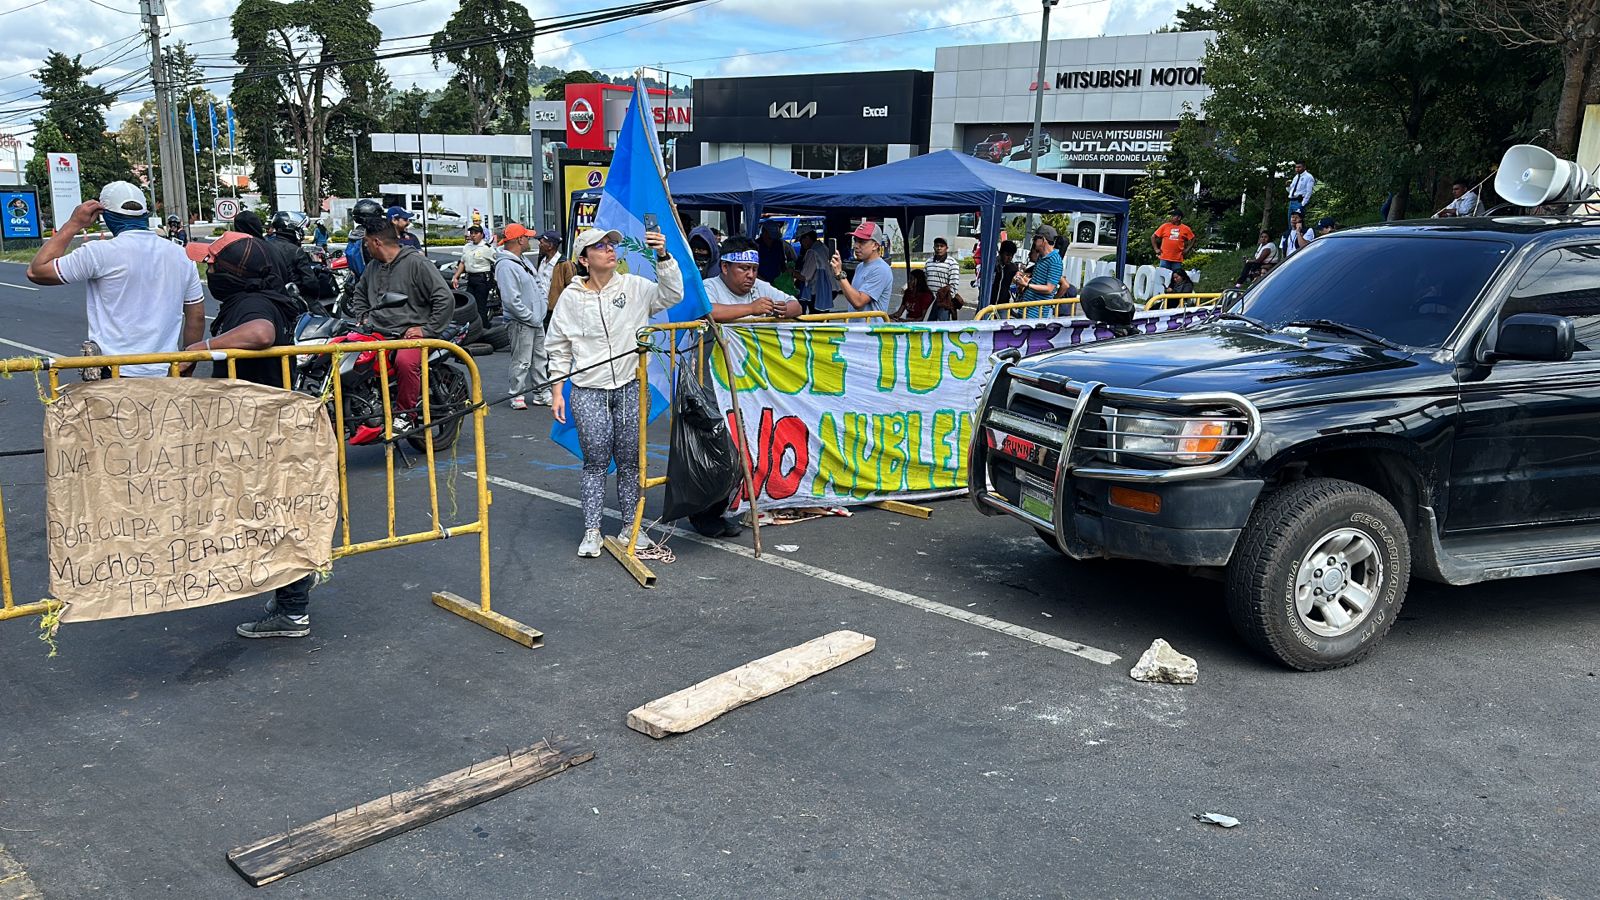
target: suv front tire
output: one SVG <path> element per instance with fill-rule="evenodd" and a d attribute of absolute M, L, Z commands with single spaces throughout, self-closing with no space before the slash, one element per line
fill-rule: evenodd
<path fill-rule="evenodd" d="M 1329 478 L 1314 478 L 1289 484 L 1261 499 L 1253 512 L 1227 570 L 1227 605 L 1235 628 L 1251 646 L 1293 668 L 1310 672 L 1351 665 L 1371 653 L 1391 626 L 1402 605 L 1411 570 L 1407 529 L 1392 505 L 1376 492 L 1355 483 Z"/>

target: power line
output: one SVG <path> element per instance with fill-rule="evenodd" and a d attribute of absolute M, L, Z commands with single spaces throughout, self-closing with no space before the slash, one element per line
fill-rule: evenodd
<path fill-rule="evenodd" d="M 3 16 L 22 11 L 45 3 L 48 0 L 37 0 L 35 2 L 13 9 L 0 12 L 0 16 Z"/>
<path fill-rule="evenodd" d="M 125 10 L 114 7 L 98 0 L 87 0 L 94 5 L 113 12 L 128 15 L 138 16 L 139 12 Z"/>

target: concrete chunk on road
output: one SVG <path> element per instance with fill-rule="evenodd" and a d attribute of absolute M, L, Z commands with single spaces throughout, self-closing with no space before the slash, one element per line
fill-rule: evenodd
<path fill-rule="evenodd" d="M 1157 638 L 1130 671 L 1130 677 L 1140 682 L 1176 684 L 1193 684 L 1197 682 L 1198 674 L 1197 662 L 1192 658 L 1177 652 L 1166 640 Z"/>

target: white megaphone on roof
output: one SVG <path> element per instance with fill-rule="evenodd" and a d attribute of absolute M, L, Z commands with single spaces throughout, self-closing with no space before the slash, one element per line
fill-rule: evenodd
<path fill-rule="evenodd" d="M 1495 191 L 1511 205 L 1531 208 L 1552 202 L 1584 200 L 1593 192 L 1587 174 L 1575 163 L 1561 159 L 1543 148 L 1530 145 L 1516 145 L 1506 150 L 1494 181 Z"/>

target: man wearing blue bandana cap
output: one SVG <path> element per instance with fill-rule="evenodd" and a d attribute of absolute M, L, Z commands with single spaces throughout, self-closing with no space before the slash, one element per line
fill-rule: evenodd
<path fill-rule="evenodd" d="M 741 236 L 732 236 L 720 244 L 719 272 L 704 280 L 704 287 L 712 306 L 713 321 L 725 322 L 752 316 L 790 318 L 798 316 L 801 312 L 799 301 L 759 278 L 760 252 L 754 241 Z"/>
<path fill-rule="evenodd" d="M 83 349 L 87 355 L 115 355 L 173 352 L 204 338 L 204 296 L 196 270 L 183 249 L 149 229 L 149 210 L 141 190 L 128 182 L 116 181 L 105 185 L 98 200 L 86 201 L 74 209 L 68 221 L 37 252 L 26 271 L 30 281 L 43 285 L 85 284 L 87 303 L 88 337 Z M 71 240 L 102 217 L 113 239 L 89 241 L 67 254 Z M 123 376 L 158 377 L 168 372 L 165 364 L 122 367 Z"/>

